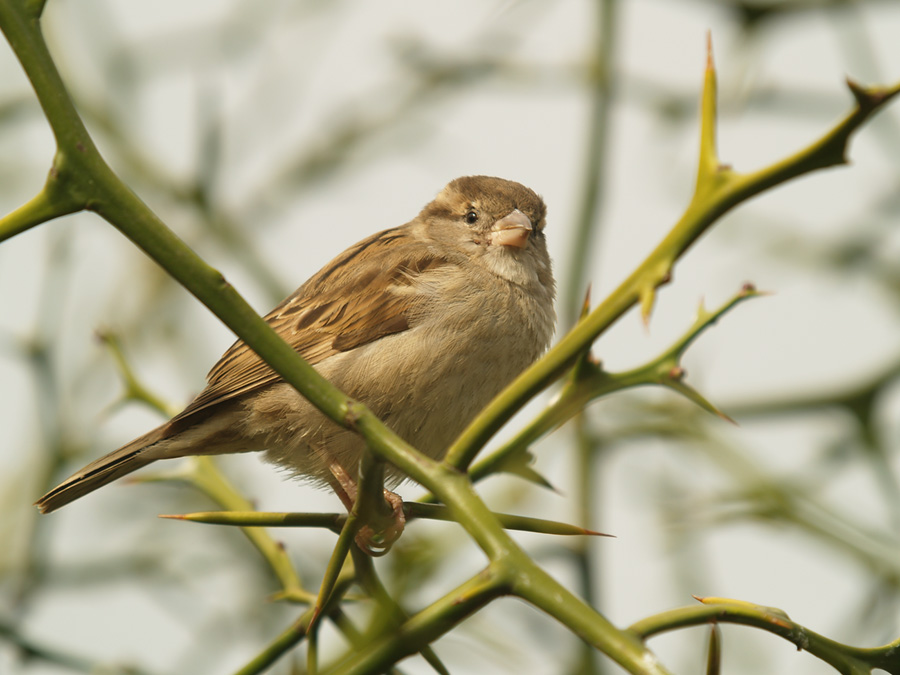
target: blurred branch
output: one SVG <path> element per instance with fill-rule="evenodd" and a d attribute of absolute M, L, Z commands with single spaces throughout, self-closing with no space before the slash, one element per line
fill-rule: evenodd
<path fill-rule="evenodd" d="M 749 452 L 742 452 L 728 439 L 698 423 L 692 407 L 679 414 L 669 406 L 662 423 L 655 427 L 646 419 L 651 410 L 644 409 L 643 421 L 633 427 L 626 426 L 609 434 L 617 443 L 634 442 L 640 443 L 649 438 L 664 438 L 670 441 L 679 441 L 691 453 L 701 452 L 731 479 L 734 487 L 709 495 L 701 494 L 695 484 L 684 490 L 685 505 L 670 501 L 665 503 L 665 514 L 681 537 L 690 525 L 712 526 L 751 520 L 790 525 L 843 555 L 848 555 L 867 568 L 871 574 L 895 586 L 900 576 L 900 564 L 895 553 L 899 545 L 896 535 L 879 532 L 866 523 L 850 517 L 831 507 L 817 494 L 829 481 L 816 464 L 807 465 L 800 479 L 785 479 L 760 465 Z"/>
<path fill-rule="evenodd" d="M 222 508 L 230 510 L 247 511 L 252 509 L 252 505 L 230 482 L 218 468 L 211 457 L 197 456 L 185 460 L 177 474 L 157 477 L 156 480 L 180 480 L 193 486 L 211 499 Z M 280 583 L 281 589 L 276 597 L 299 602 L 310 602 L 312 597 L 304 588 L 283 545 L 275 540 L 264 530 L 254 527 L 246 527 L 241 530 L 263 557 Z M 154 480 L 145 476 L 141 480 Z"/>
<path fill-rule="evenodd" d="M 41 452 L 28 478 L 17 485 L 10 484 L 8 493 L 25 497 L 27 504 L 53 481 L 66 462 L 81 449 L 60 394 L 61 388 L 56 338 L 61 333 L 67 302 L 67 275 L 71 272 L 70 237 L 64 235 L 52 237 L 46 263 L 49 271 L 41 280 L 35 324 L 27 335 L 15 341 L 16 351 L 32 374 Z M 34 509 L 19 503 L 5 506 L 14 514 L 11 527 L 17 529 L 18 538 L 4 532 L 9 543 L 4 552 L 10 559 L 11 567 L 19 572 L 12 608 L 24 613 L 45 576 L 48 538 L 48 529 L 38 518 Z M 21 540 L 21 550 L 16 550 L 16 539 Z"/>
<path fill-rule="evenodd" d="M 315 607 L 311 606 L 273 641 L 243 667 L 237 671 L 234 675 L 256 675 L 265 671 L 288 651 L 293 648 L 308 636 L 308 631 L 310 624 L 319 613 Z M 344 615 L 337 608 L 337 602 L 351 586 L 354 580 L 349 573 L 339 578 L 328 603 L 321 613 L 328 615 L 334 607 L 341 618 L 340 625 L 345 626 Z"/>
<path fill-rule="evenodd" d="M 29 661 L 45 662 L 59 667 L 63 669 L 77 672 L 92 673 L 94 664 L 80 657 L 64 653 L 58 650 L 42 646 L 28 640 L 19 634 L 12 625 L 0 621 L 0 639 L 14 645 L 22 660 Z"/>
<path fill-rule="evenodd" d="M 32 641 L 20 634 L 12 625 L 0 620 L 0 640 L 5 641 L 14 646 L 20 660 L 26 663 L 39 663 L 52 666 L 68 671 L 84 673 L 88 675 L 99 672 L 98 668 L 102 667 L 104 671 L 112 674 L 119 673 L 126 675 L 144 675 L 147 671 L 130 666 L 125 667 L 101 666 L 95 661 Z"/>
<path fill-rule="evenodd" d="M 616 87 L 616 47 L 615 36 L 618 29 L 618 0 L 595 0 L 596 34 L 594 40 L 595 52 L 589 64 L 591 76 L 589 122 L 584 158 L 585 168 L 579 174 L 582 180 L 581 193 L 571 249 L 567 257 L 566 276 L 563 281 L 560 305 L 562 309 L 561 328 L 568 329 L 574 322 L 586 282 L 589 259 L 594 253 L 593 243 L 597 238 L 606 180 L 605 169 L 607 161 L 607 142 L 611 134 L 611 119 L 610 114 Z"/>
<path fill-rule="evenodd" d="M 144 474 L 139 480 L 146 482 L 157 480 L 177 480 L 189 484 L 226 510 L 249 511 L 253 506 L 234 486 L 216 465 L 213 458 L 206 456 L 190 457 L 175 473 L 156 476 Z M 314 596 L 305 591 L 284 547 L 262 529 L 245 527 L 241 530 L 266 561 L 282 587 L 277 597 L 300 602 L 310 602 Z M 118 338 L 110 332 L 100 332 L 99 336 L 109 348 L 121 375 L 125 388 L 121 400 L 143 403 L 167 417 L 174 415 L 178 411 L 150 391 L 138 378 L 125 355 Z"/>
<path fill-rule="evenodd" d="M 97 338 L 106 345 L 120 374 L 124 390 L 119 400 L 118 405 L 128 402 L 139 402 L 158 412 L 165 417 L 170 417 L 176 415 L 178 410 L 148 389 L 137 376 L 126 357 L 120 339 L 115 333 L 105 330 L 97 330 Z"/>

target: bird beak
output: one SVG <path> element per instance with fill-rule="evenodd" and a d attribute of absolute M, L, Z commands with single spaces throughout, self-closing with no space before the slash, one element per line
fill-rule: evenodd
<path fill-rule="evenodd" d="M 489 240 L 491 245 L 509 246 L 516 248 L 524 248 L 533 230 L 532 224 L 529 218 L 516 208 L 509 214 L 495 222 L 490 231 Z"/>

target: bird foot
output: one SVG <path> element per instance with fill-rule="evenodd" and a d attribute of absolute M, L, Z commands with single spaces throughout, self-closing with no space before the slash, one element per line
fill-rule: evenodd
<path fill-rule="evenodd" d="M 373 508 L 366 508 L 364 513 L 360 513 L 363 523 L 355 537 L 356 544 L 364 552 L 374 558 L 385 555 L 403 532 L 406 521 L 402 498 L 397 494 L 384 489 L 384 504 L 375 504 Z M 332 487 L 350 513 L 355 508 L 359 491 L 357 483 L 338 463 L 332 463 L 330 467 L 333 478 Z"/>
<path fill-rule="evenodd" d="M 406 521 L 402 497 L 388 490 L 384 490 L 384 500 L 391 508 L 391 513 L 385 515 L 377 514 L 357 532 L 355 540 L 360 549 L 372 557 L 378 557 L 386 554 L 401 535 L 404 529 Z"/>

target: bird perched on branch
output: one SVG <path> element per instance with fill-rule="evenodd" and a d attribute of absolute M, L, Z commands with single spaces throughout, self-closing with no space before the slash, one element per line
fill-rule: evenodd
<path fill-rule="evenodd" d="M 364 404 L 408 443 L 436 459 L 485 405 L 548 347 L 555 321 L 553 305 L 555 286 L 544 236 L 546 206 L 538 195 L 518 183 L 487 176 L 466 176 L 452 181 L 410 223 L 372 235 L 340 254 L 265 317 L 278 334 L 339 389 Z M 242 341 L 235 342 L 210 371 L 206 388 L 175 418 L 76 472 L 36 502 L 42 513 L 50 512 L 116 479 L 157 460 L 187 456 L 262 451 L 265 458 L 313 482 L 332 487 L 348 508 L 355 498 L 359 462 L 367 447 L 362 437 L 328 419 L 276 373 Z M 404 478 L 396 469 L 388 469 L 387 482 L 394 486 Z M 399 496 L 391 503 L 398 512 Z"/>

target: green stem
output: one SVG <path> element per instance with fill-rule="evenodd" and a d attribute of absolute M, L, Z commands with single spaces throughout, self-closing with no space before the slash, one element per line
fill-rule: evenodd
<path fill-rule="evenodd" d="M 680 381 L 680 376 L 674 373 L 686 351 L 700 335 L 727 312 L 741 302 L 760 294 L 749 285 L 745 287 L 712 313 L 701 307 L 693 324 L 682 336 L 657 357 L 637 368 L 622 373 L 608 373 L 595 363 L 587 360 L 574 369 L 553 401 L 517 434 L 511 439 L 471 468 L 469 474 L 472 481 L 476 482 L 493 473 L 501 471 L 511 456 L 523 451 L 540 438 L 577 415 L 592 401 L 618 391 L 639 386 L 655 384 L 667 386 L 677 390 L 706 409 L 722 415 Z"/>
<path fill-rule="evenodd" d="M 41 32 L 39 24 L 40 11 L 29 11 L 19 3 L 12 0 L 1 0 L 0 5 L 0 28 L 20 62 L 34 89 L 40 104 L 51 125 L 58 147 L 74 149 L 84 153 L 99 156 L 75 108 L 50 54 Z M 65 123 L 54 124 L 54 120 Z M 30 5 L 44 4 L 31 2 Z"/>
<path fill-rule="evenodd" d="M 81 207 L 76 203 L 63 203 L 49 198 L 47 190 L 42 190 L 29 201 L 0 219 L 0 243 L 33 227 L 62 216 L 78 211 Z"/>
<path fill-rule="evenodd" d="M 467 581 L 394 629 L 378 636 L 368 644 L 352 652 L 327 673 L 331 675 L 366 675 L 383 671 L 397 661 L 426 649 L 429 644 L 490 602 L 505 593 L 504 575 L 494 564 L 479 575 Z"/>
<path fill-rule="evenodd" d="M 0 5 L 0 26 L 16 53 L 32 84 L 57 140 L 58 148 L 48 192 L 49 197 L 67 205 L 95 211 L 132 241 L 207 307 L 279 374 L 329 417 L 342 425 L 359 430 L 374 451 L 398 465 L 414 465 L 425 459 L 383 424 L 362 405 L 353 401 L 321 376 L 266 323 L 217 271 L 208 265 L 179 238 L 115 175 L 97 151 L 69 97 L 41 34 L 38 20 L 24 17 L 21 7 L 4 0 Z"/>
<path fill-rule="evenodd" d="M 408 616 L 404 609 L 392 598 L 382 583 L 376 572 L 372 557 L 365 555 L 359 548 L 355 548 L 351 551 L 353 558 L 358 583 L 379 606 L 379 611 L 372 616 L 372 626 L 375 634 L 386 635 L 392 634 L 395 628 L 408 620 Z M 449 675 L 449 672 L 432 648 L 427 644 L 419 651 L 423 657 L 439 675 Z"/>
<path fill-rule="evenodd" d="M 714 159 L 714 116 L 715 73 L 708 68 L 703 96 L 700 167 L 694 196 L 683 215 L 663 240 L 619 287 L 568 333 L 541 359 L 527 369 L 486 406 L 448 450 L 446 462 L 460 469 L 466 469 L 491 437 L 528 401 L 554 381 L 607 329 L 639 301 L 645 319 L 649 318 L 656 288 L 670 279 L 674 264 L 687 250 L 717 219 L 740 203 L 774 186 L 813 171 L 846 162 L 845 154 L 850 136 L 878 109 L 900 93 L 900 84 L 887 88 L 866 89 L 849 84 L 858 104 L 846 117 L 820 139 L 801 151 L 758 171 L 741 175 L 721 165 Z"/>
<path fill-rule="evenodd" d="M 237 526 L 242 527 L 307 527 L 324 528 L 340 532 L 347 520 L 347 514 L 329 513 L 310 513 L 235 511 L 226 511 L 199 512 L 180 515 L 162 515 L 163 518 L 208 524 Z M 581 536 L 599 534 L 580 527 L 550 520 L 500 513 L 493 513 L 504 529 L 559 535 Z M 457 522 L 448 509 L 442 505 L 413 502 L 405 502 L 403 507 L 407 520 L 425 519 Z"/>
<path fill-rule="evenodd" d="M 462 470 L 499 427 L 526 402 L 572 365 L 596 337 L 640 299 L 643 303 L 668 278 L 673 263 L 723 212 L 763 190 L 802 173 L 843 161 L 843 150 L 850 133 L 897 91 L 855 91 L 859 104 L 856 111 L 816 145 L 765 170 L 744 176 L 720 170 L 701 185 L 681 222 L 636 271 L 610 297 L 582 321 L 541 361 L 524 373 L 481 414 L 449 451 L 447 463 L 439 464 L 417 452 L 384 425 L 366 407 L 348 398 L 324 379 L 264 322 L 222 276 L 196 255 L 113 173 L 93 144 L 66 91 L 41 34 L 38 19 L 43 3 L 33 0 L 27 6 L 0 0 L 0 25 L 26 71 L 55 135 L 58 151 L 45 190 L 47 200 L 61 213 L 84 209 L 97 212 L 145 252 L 214 313 L 278 373 L 331 419 L 362 434 L 372 451 L 424 485 L 443 501 L 491 560 L 487 571 L 404 623 L 399 631 L 350 656 L 338 672 L 370 672 L 383 669 L 404 655 L 418 651 L 456 623 L 503 593 L 513 592 L 560 620 L 631 673 L 652 675 L 666 672 L 633 634 L 620 631 L 539 568 L 504 532 L 500 523 L 476 493 Z M 259 672 L 302 637 L 304 624 L 298 622 L 242 673 Z M 9 230 L 24 231 L 19 225 Z"/>
<path fill-rule="evenodd" d="M 900 644 L 896 642 L 877 648 L 857 648 L 833 641 L 794 622 L 782 610 L 756 605 L 748 602 L 723 599 L 706 598 L 703 605 L 675 609 L 646 618 L 632 625 L 628 630 L 642 641 L 661 633 L 692 626 L 705 625 L 711 622 L 740 624 L 762 629 L 779 636 L 828 663 L 841 673 L 870 673 L 872 668 L 880 668 L 895 674 L 900 673 Z"/>
<path fill-rule="evenodd" d="M 55 164 L 57 188 L 87 209 L 94 210 L 129 238 L 212 311 L 277 372 L 330 418 L 362 434 L 371 449 L 440 497 L 492 561 L 513 558 L 531 563 L 529 558 L 517 547 L 474 491 L 466 476 L 450 467 L 436 463 L 410 447 L 361 404 L 354 402 L 325 380 L 265 323 L 217 271 L 207 265 L 158 219 L 146 205 L 122 183 L 101 158 L 80 121 L 45 46 L 37 21 L 27 22 L 13 6 L 0 0 L 0 24 L 20 58 L 57 138 L 59 148 Z M 624 656 L 617 650 L 612 658 L 629 663 L 641 663 L 649 656 L 641 645 L 631 645 L 634 651 Z M 440 617 L 442 626 L 447 624 L 443 611 L 451 616 L 462 609 L 437 606 L 425 611 Z M 550 595 L 565 592 L 560 585 L 547 576 L 540 582 Z M 289 630 L 270 654 L 295 641 L 296 631 Z M 392 648 L 402 648 L 402 640 L 391 639 Z M 492 599 L 485 595 L 482 603 Z"/>
<path fill-rule="evenodd" d="M 524 554 L 522 558 L 510 562 L 515 573 L 512 591 L 559 621 L 586 641 L 631 673 L 645 675 L 660 675 L 668 672 L 631 632 L 620 630 L 569 591 L 563 588 Z"/>
<path fill-rule="evenodd" d="M 465 474 L 461 474 L 444 465 L 438 465 L 438 475 L 428 485 L 437 497 L 450 508 L 454 516 L 487 554 L 491 561 L 490 573 L 497 576 L 496 582 L 504 587 L 509 586 L 512 593 L 518 595 L 559 620 L 629 672 L 638 675 L 660 675 L 667 672 L 641 644 L 613 626 L 601 615 L 551 577 L 508 537 L 493 514 L 478 496 Z"/>

